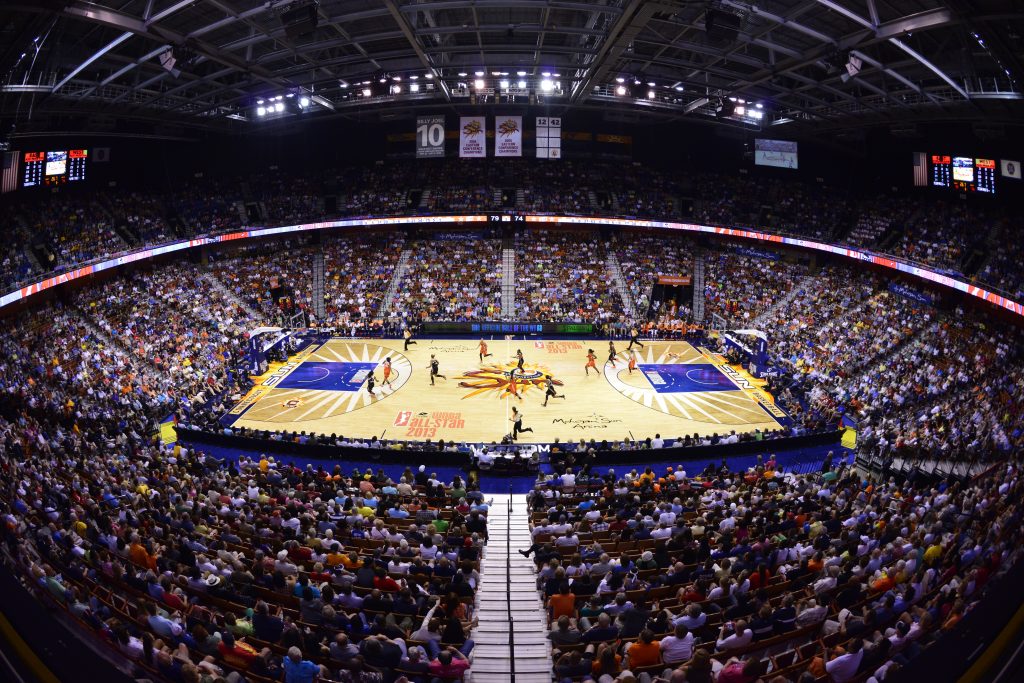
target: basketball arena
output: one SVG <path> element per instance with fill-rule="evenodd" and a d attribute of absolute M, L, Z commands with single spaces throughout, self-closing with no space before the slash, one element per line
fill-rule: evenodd
<path fill-rule="evenodd" d="M 0 681 L 27 683 L 1009 683 L 1024 680 L 1024 390 L 1024 4 L 1002 0 L 701 0 L 51 0 L 0 4 Z"/>

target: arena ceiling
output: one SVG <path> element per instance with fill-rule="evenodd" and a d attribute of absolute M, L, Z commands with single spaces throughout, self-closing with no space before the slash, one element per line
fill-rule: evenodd
<path fill-rule="evenodd" d="M 790 0 L 688 2 L 667 0 L 348 0 L 105 0 L 97 3 L 61 0 L 16 0 L 0 6 L 0 115 L 20 122 L 75 115 L 104 127 L 129 118 L 237 131 L 303 116 L 389 117 L 413 110 L 449 110 L 500 103 L 538 104 L 560 114 L 573 107 L 666 121 L 691 116 L 751 129 L 776 127 L 794 134 L 929 120 L 967 120 L 1014 124 L 1024 119 L 1024 4 L 1016 0 Z M 297 31 L 285 29 L 289 9 L 314 18 L 315 27 Z"/>

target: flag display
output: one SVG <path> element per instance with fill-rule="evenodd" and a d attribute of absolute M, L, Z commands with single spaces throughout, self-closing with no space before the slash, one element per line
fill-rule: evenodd
<path fill-rule="evenodd" d="M 495 120 L 495 157 L 522 157 L 522 116 L 498 116 Z"/>
<path fill-rule="evenodd" d="M 459 156 L 465 158 L 477 158 L 486 157 L 486 120 L 484 116 L 470 116 L 468 117 L 460 117 L 459 143 Z"/>

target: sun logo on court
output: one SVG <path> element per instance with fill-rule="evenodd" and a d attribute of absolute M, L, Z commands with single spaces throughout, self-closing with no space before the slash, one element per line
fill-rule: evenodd
<path fill-rule="evenodd" d="M 472 390 L 463 397 L 463 399 L 486 394 L 496 394 L 498 399 L 510 396 L 516 391 L 521 395 L 534 388 L 543 388 L 545 381 L 545 377 L 551 373 L 547 368 L 541 366 L 525 367 L 523 371 L 518 371 L 516 363 L 492 364 L 484 366 L 478 370 L 467 371 L 454 379 L 461 380 L 457 386 Z M 556 379 L 552 379 L 554 386 L 562 386 L 563 382 Z M 513 389 L 512 374 L 515 369 L 515 386 Z"/>

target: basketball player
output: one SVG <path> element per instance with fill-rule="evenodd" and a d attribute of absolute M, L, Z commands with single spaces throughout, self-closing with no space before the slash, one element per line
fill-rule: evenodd
<path fill-rule="evenodd" d="M 630 351 L 628 363 L 628 370 L 630 375 L 636 369 L 637 361 L 635 352 Z"/>
<path fill-rule="evenodd" d="M 642 348 L 645 346 L 638 340 L 639 334 L 638 330 L 634 325 L 630 330 L 630 342 L 627 350 L 631 350 L 634 344 L 636 344 Z"/>
<path fill-rule="evenodd" d="M 436 359 L 434 354 L 431 354 L 431 358 L 429 367 L 430 371 L 431 386 L 435 385 L 435 377 L 439 377 L 443 379 L 447 380 L 447 376 L 439 374 L 439 361 Z"/>
<path fill-rule="evenodd" d="M 608 362 L 612 364 L 613 367 L 616 367 L 615 359 L 616 359 L 617 352 L 614 345 L 614 341 L 609 341 L 609 355 Z"/>
<path fill-rule="evenodd" d="M 521 374 L 523 373 L 524 359 L 523 354 L 521 350 L 517 350 L 516 354 L 513 358 L 517 359 L 517 369 Z"/>
<path fill-rule="evenodd" d="M 376 381 L 375 375 L 372 369 L 367 378 L 366 383 L 367 390 L 370 395 L 375 398 L 374 390 Z"/>
<path fill-rule="evenodd" d="M 550 398 L 558 398 L 565 399 L 565 394 L 558 395 L 555 390 L 553 381 L 550 375 L 545 375 L 545 385 L 546 389 L 545 396 L 545 400 L 543 404 L 546 407 Z"/>
<path fill-rule="evenodd" d="M 597 373 L 596 364 L 596 356 L 593 349 L 588 349 L 587 358 L 587 362 L 585 366 L 585 372 L 589 377 L 589 369 L 593 368 Z"/>
<path fill-rule="evenodd" d="M 390 359 L 388 356 L 383 363 L 383 377 L 382 386 L 385 385 L 391 387 L 390 377 L 392 372 L 392 368 Z"/>
<path fill-rule="evenodd" d="M 410 345 L 417 344 L 417 342 L 411 340 L 412 332 L 410 328 L 406 327 L 403 332 L 404 340 L 404 351 L 408 351 L 408 348 Z"/>
<path fill-rule="evenodd" d="M 508 390 L 510 394 L 522 401 L 522 398 L 518 391 L 518 386 L 516 380 L 516 369 L 512 369 L 510 373 L 510 381 L 508 386 Z"/>
<path fill-rule="evenodd" d="M 482 338 L 479 343 L 479 354 L 480 362 L 482 362 L 483 358 L 492 356 L 494 355 L 488 352 L 488 348 L 486 343 Z"/>
<path fill-rule="evenodd" d="M 512 417 L 508 418 L 513 422 L 513 427 L 512 440 L 517 440 L 519 433 L 524 432 L 533 432 L 533 429 L 528 427 L 523 429 L 522 422 L 524 414 L 518 410 L 514 405 L 512 408 Z"/>

